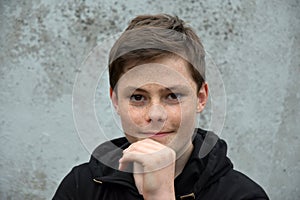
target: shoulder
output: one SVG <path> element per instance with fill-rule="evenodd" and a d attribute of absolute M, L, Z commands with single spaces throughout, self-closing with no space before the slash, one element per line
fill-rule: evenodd
<path fill-rule="evenodd" d="M 194 151 L 192 157 L 196 160 L 201 164 L 199 168 L 202 172 L 196 185 L 199 195 L 203 197 L 203 199 L 218 199 L 222 196 L 222 199 L 238 200 L 243 199 L 268 199 L 267 195 L 260 185 L 259 185 L 247 176 L 233 168 L 233 164 L 227 156 L 227 146 L 226 142 L 210 131 L 205 131 L 198 128 L 197 133 L 194 142 Z"/>
<path fill-rule="evenodd" d="M 81 197 L 85 197 L 84 199 L 92 199 L 87 197 L 91 197 L 99 189 L 99 185 L 95 179 L 96 177 L 100 177 L 104 175 L 112 174 L 115 171 L 113 170 L 118 164 L 118 158 L 121 154 L 124 146 L 128 145 L 128 141 L 124 137 L 112 140 L 99 145 L 92 154 L 89 162 L 81 164 L 72 168 L 70 172 L 64 177 L 57 190 L 53 198 L 54 200 L 58 199 L 62 200 L 67 199 L 83 199 Z"/>
<path fill-rule="evenodd" d="M 256 191 L 261 192 L 263 191 L 261 187 L 259 185 L 246 175 L 241 172 L 240 172 L 236 170 L 231 170 L 224 178 L 226 181 L 231 183 L 237 186 L 240 190 L 242 189 Z"/>
<path fill-rule="evenodd" d="M 88 162 L 80 165 L 73 167 L 71 171 L 64 177 L 62 181 L 59 185 L 54 195 L 53 200 L 60 199 L 60 200 L 69 199 L 73 199 L 78 196 L 78 192 L 79 194 L 78 187 L 79 189 L 81 185 L 91 184 L 90 182 L 92 175 Z"/>
<path fill-rule="evenodd" d="M 229 172 L 219 179 L 218 188 L 220 194 L 225 194 L 231 199 L 265 199 L 265 200 L 269 199 L 267 195 L 260 185 L 259 185 L 247 176 L 244 174 L 236 170 L 233 169 L 228 171 Z"/>
<path fill-rule="evenodd" d="M 223 200 L 242 200 L 240 199 L 247 200 L 269 200 L 267 195 L 260 185 L 259 185 L 247 176 L 241 172 L 231 169 L 224 174 L 216 180 L 209 184 L 205 186 L 199 194 L 203 199 L 220 199 L 221 196 Z"/>

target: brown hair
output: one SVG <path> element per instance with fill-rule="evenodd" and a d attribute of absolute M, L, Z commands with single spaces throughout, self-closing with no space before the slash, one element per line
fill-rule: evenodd
<path fill-rule="evenodd" d="M 159 58 L 166 57 L 178 56 L 186 60 L 190 69 L 191 75 L 197 85 L 197 89 L 200 89 L 205 79 L 205 54 L 203 46 L 195 32 L 180 19 L 178 17 L 165 14 L 160 14 L 158 15 L 144 15 L 138 16 L 131 21 L 126 29 L 112 47 L 109 57 L 109 74 L 110 86 L 114 89 L 119 79 L 126 71 L 125 67 L 129 65 L 138 65 L 136 64 L 152 61 Z"/>

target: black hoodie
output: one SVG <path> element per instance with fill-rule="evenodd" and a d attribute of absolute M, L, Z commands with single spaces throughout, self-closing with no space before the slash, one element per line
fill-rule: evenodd
<path fill-rule="evenodd" d="M 243 174 L 233 169 L 233 165 L 226 155 L 227 151 L 227 146 L 225 142 L 217 137 L 215 134 L 198 129 L 193 141 L 194 149 L 185 167 L 180 175 L 174 180 L 176 199 L 222 200 L 264 200 L 269 199 L 263 189 L 249 178 Z M 96 148 L 89 162 L 73 168 L 71 172 L 65 177 L 54 195 L 53 200 L 123 200 L 141 200 L 144 198 L 139 193 L 134 183 L 134 179 L 132 173 L 122 172 L 117 170 L 118 162 L 122 154 L 122 150 L 127 148 L 131 144 L 123 137 L 103 144 Z M 216 144 L 207 155 L 203 157 L 203 147 L 208 143 Z"/>

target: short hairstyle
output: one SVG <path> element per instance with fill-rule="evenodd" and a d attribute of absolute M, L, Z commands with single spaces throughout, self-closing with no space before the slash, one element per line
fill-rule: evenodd
<path fill-rule="evenodd" d="M 176 16 L 172 16 L 167 14 L 159 14 L 157 15 L 141 15 L 134 18 L 129 24 L 129 25 L 112 47 L 109 56 L 109 79 L 111 88 L 114 89 L 121 76 L 127 71 L 126 67 L 130 64 L 136 65 L 140 63 L 150 62 L 157 59 L 167 57 L 178 56 L 182 58 L 186 61 L 193 79 L 197 85 L 198 92 L 205 80 L 205 52 L 202 44 L 199 38 L 191 27 L 187 26 L 184 21 L 180 19 Z"/>

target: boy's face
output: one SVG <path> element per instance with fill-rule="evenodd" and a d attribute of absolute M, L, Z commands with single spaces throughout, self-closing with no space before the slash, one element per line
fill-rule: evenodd
<path fill-rule="evenodd" d="M 196 114 L 203 110 L 207 99 L 208 92 L 207 83 L 203 85 L 198 93 L 197 86 L 190 74 L 187 64 L 183 59 L 174 56 L 155 60 L 157 61 L 136 66 L 126 72 L 119 80 L 116 88 L 111 95 L 112 102 L 117 112 L 120 116 L 124 132 L 128 140 L 132 143 L 146 138 L 150 138 L 160 143 L 170 147 L 178 153 L 192 145 L 191 140 L 194 132 L 196 119 Z"/>

